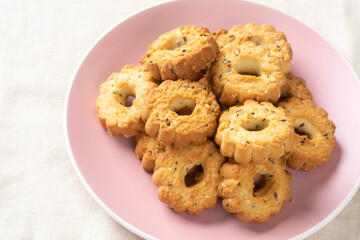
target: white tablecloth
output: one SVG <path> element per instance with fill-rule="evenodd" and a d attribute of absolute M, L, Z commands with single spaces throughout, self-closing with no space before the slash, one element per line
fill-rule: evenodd
<path fill-rule="evenodd" d="M 159 1 L 141 0 L 128 1 L 124 0 L 81 0 L 77 1 L 67 0 L 56 1 L 36 0 L 23 1 L 19 0 L 7 1 L 0 1 L 0 192 L 0 239 L 141 239 L 110 218 L 94 201 L 84 189 L 73 170 L 65 146 L 62 125 L 64 96 L 75 68 L 93 42 L 107 29 L 131 13 Z M 360 76 L 360 1 L 356 0 L 309 0 L 305 1 L 291 0 L 258 1 L 290 14 L 317 30 L 326 37 L 343 53 Z M 345 209 L 333 221 L 308 239 L 360 239 L 360 192 L 358 192 Z"/>

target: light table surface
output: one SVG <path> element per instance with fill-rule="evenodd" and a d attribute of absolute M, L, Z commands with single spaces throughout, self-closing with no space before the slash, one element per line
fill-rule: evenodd
<path fill-rule="evenodd" d="M 141 239 L 111 219 L 95 202 L 84 189 L 73 170 L 66 150 L 62 124 L 65 93 L 74 71 L 88 49 L 101 34 L 120 20 L 140 9 L 162 1 L 138 0 L 129 1 L 121 0 L 81 0 L 77 1 L 67 0 L 57 1 L 35 0 L 25 1 L 15 0 L 13 1 L 0 1 L 0 144 L 0 239 Z M 304 1 L 292 0 L 256 0 L 281 11 L 288 13 L 318 31 L 340 50 L 360 76 L 360 1 L 354 0 L 308 0 Z M 359 191 L 341 213 L 327 225 L 308 239 L 360 239 L 360 193 Z"/>

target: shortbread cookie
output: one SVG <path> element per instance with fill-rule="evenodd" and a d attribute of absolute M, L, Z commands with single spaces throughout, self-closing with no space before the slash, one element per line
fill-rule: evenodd
<path fill-rule="evenodd" d="M 263 164 L 269 160 L 273 161 L 280 158 L 286 152 L 291 151 L 292 131 L 292 126 L 291 122 L 283 109 L 274 107 L 271 103 L 265 102 L 259 104 L 252 100 L 247 100 L 243 106 L 234 106 L 223 112 L 219 120 L 219 124 L 215 138 L 215 142 L 220 146 L 221 153 L 227 157 L 234 157 L 235 161 L 242 164 L 246 164 L 251 161 Z"/>
<path fill-rule="evenodd" d="M 291 191 L 289 187 L 293 176 L 286 170 L 286 164 L 282 162 L 276 161 L 277 163 L 268 162 L 264 164 L 259 164 L 251 163 L 248 165 L 244 165 L 225 163 L 222 167 L 220 173 L 223 178 L 218 187 L 218 193 L 223 199 L 222 205 L 227 212 L 232 213 L 239 221 L 244 222 L 262 223 L 267 221 L 271 216 L 276 214 L 281 210 L 283 203 L 289 199 L 291 194 Z"/>
<path fill-rule="evenodd" d="M 280 62 L 282 71 L 286 74 L 290 72 L 290 62 L 292 58 L 293 53 L 290 45 L 287 41 L 285 34 L 282 32 L 276 31 L 274 27 L 270 25 L 263 25 L 261 26 L 255 23 L 250 23 L 244 26 L 238 25 L 234 27 L 228 31 L 222 29 L 217 32 L 216 39 L 220 47 L 226 46 L 229 42 L 237 42 L 237 44 L 241 44 L 248 41 L 253 43 L 254 45 L 259 46 L 261 45 L 266 46 L 270 49 L 269 54 L 277 56 L 279 62 Z"/>
<path fill-rule="evenodd" d="M 135 154 L 137 158 L 141 160 L 141 165 L 144 170 L 149 173 L 152 173 L 154 170 L 156 157 L 161 153 L 165 151 L 165 147 L 161 146 L 157 141 L 156 139 L 147 135 L 142 135 L 137 142 L 137 144 L 135 150 Z"/>
<path fill-rule="evenodd" d="M 321 108 L 316 108 L 314 103 L 310 100 L 304 100 L 302 101 L 296 98 L 291 98 L 279 103 L 279 106 L 285 109 L 287 115 L 292 123 L 295 132 L 292 151 L 288 157 L 288 166 L 293 169 L 302 169 L 305 171 L 312 171 L 318 166 L 324 165 L 328 160 L 335 145 L 336 141 L 334 134 L 335 126 L 333 122 L 329 120 L 327 112 Z"/>
<path fill-rule="evenodd" d="M 151 92 L 147 99 L 147 103 L 142 112 L 142 119 L 146 122 L 145 129 L 146 133 L 153 137 L 156 137 L 159 143 L 164 146 L 174 143 L 175 147 L 185 147 L 191 144 L 199 145 L 205 142 L 207 138 L 213 136 L 216 130 L 218 117 L 220 113 L 219 106 L 214 95 L 205 85 L 200 82 L 192 82 L 188 80 L 182 80 L 174 81 L 168 80 L 161 83 L 158 88 Z"/>
<path fill-rule="evenodd" d="M 153 176 L 153 182 L 159 187 L 157 193 L 160 200 L 165 203 L 169 203 L 171 209 L 177 212 L 187 211 L 190 215 L 198 215 L 205 209 L 209 209 L 214 208 L 217 204 L 218 199 L 217 188 L 220 181 L 220 177 L 219 170 L 226 159 L 219 153 L 218 149 L 212 141 L 207 141 L 203 144 L 198 146 L 190 145 L 186 148 L 180 149 L 176 149 L 171 145 L 167 147 L 165 152 L 158 155 L 156 162 L 156 167 Z"/>
<path fill-rule="evenodd" d="M 207 28 L 190 25 L 189 26 L 181 27 L 175 29 L 162 35 L 150 45 L 148 50 L 141 60 L 141 64 L 144 64 L 145 69 L 149 70 L 154 78 L 160 80 L 173 80 L 182 79 L 197 80 L 204 74 L 200 71 L 209 67 L 214 60 L 218 52 L 218 46 L 212 35 Z"/>
<path fill-rule="evenodd" d="M 301 100 L 309 99 L 310 100 L 312 99 L 312 95 L 310 91 L 306 86 L 304 79 L 298 77 L 294 77 L 293 73 L 289 73 L 286 78 L 286 82 L 284 86 L 281 89 L 281 99 L 287 99 L 285 98 L 295 97 L 300 99 Z"/>
<path fill-rule="evenodd" d="M 268 101 L 274 103 L 279 99 L 281 92 L 281 88 L 285 83 L 285 76 L 280 66 L 276 61 L 278 57 L 268 54 L 269 50 L 268 47 L 263 45 L 257 46 L 251 42 L 246 42 L 240 45 L 233 43 L 229 43 L 221 49 L 217 58 L 211 68 L 213 79 L 213 91 L 219 99 L 220 103 L 229 107 L 238 104 L 243 104 L 244 101 L 251 99 L 261 102 Z"/>
<path fill-rule="evenodd" d="M 121 73 L 113 73 L 106 82 L 101 85 L 100 95 L 97 100 L 98 117 L 102 125 L 105 126 L 108 132 L 112 136 L 117 137 L 121 136 L 130 137 L 144 131 L 144 123 L 141 119 L 140 114 L 141 110 L 145 103 L 145 99 L 151 90 L 157 87 L 152 78 L 149 72 L 143 72 L 141 66 L 134 67 L 130 65 L 127 65 L 122 68 Z M 131 106 L 126 106 L 126 101 L 129 96 L 135 97 Z"/>

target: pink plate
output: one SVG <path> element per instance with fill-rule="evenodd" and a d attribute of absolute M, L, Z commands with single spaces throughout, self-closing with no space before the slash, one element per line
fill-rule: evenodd
<path fill-rule="evenodd" d="M 359 129 L 360 115 L 359 107 L 360 99 L 360 84 L 354 72 L 338 51 L 316 32 L 288 15 L 262 5 L 235 0 L 194 0 L 169 2 L 146 9 L 122 21 L 104 35 L 91 49 L 80 65 L 75 74 L 68 91 L 65 104 L 64 127 L 70 158 L 78 175 L 86 188 L 99 205 L 118 222 L 130 230 L 145 238 L 176 239 L 275 239 L 303 238 L 315 232 L 336 216 L 350 200 L 359 187 L 360 165 Z M 286 203 L 279 214 L 271 218 L 268 223 L 260 225 L 240 223 L 222 209 L 221 205 L 212 210 L 207 210 L 199 216 L 190 216 L 186 213 L 176 214 L 169 210 L 168 205 L 159 202 L 156 193 L 157 189 L 152 182 L 151 175 L 144 172 L 134 154 L 134 139 L 115 139 L 110 137 L 98 121 L 95 105 L 101 83 L 113 72 L 120 71 L 125 64 L 138 64 L 148 45 L 161 34 L 179 26 L 194 24 L 207 27 L 212 31 L 222 28 L 228 29 L 237 24 L 245 24 L 251 22 L 274 25 L 277 30 L 284 31 L 293 49 L 292 73 L 304 78 L 313 94 L 315 103 L 329 112 L 329 118 L 338 126 L 335 133 L 337 143 L 328 164 L 310 173 L 299 171 L 293 171 L 292 196 L 294 203 Z"/>

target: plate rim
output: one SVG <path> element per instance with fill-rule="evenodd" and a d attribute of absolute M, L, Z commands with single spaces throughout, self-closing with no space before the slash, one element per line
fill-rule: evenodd
<path fill-rule="evenodd" d="M 177 1 L 187 1 L 185 0 L 166 0 L 144 7 L 126 16 L 118 21 L 101 34 L 86 51 L 76 67 L 66 90 L 63 111 L 63 131 L 67 152 L 74 170 L 78 178 L 88 193 L 103 210 L 114 220 L 125 228 L 138 236 L 147 239 L 155 240 L 156 238 L 140 230 L 123 219 L 111 210 L 97 195 L 86 181 L 79 168 L 74 157 L 69 139 L 67 122 L 68 116 L 67 114 L 68 110 L 69 99 L 73 84 L 77 74 L 84 61 L 93 49 L 105 36 L 119 25 L 134 16 L 140 13 L 155 7 Z M 299 240 L 310 236 L 324 227 L 338 215 L 348 204 L 357 192 L 360 186 L 360 175 L 355 184 L 344 200 L 325 218 L 314 226 L 300 234 L 290 239 L 295 240 Z M 334 43 L 316 29 L 311 27 L 292 15 L 277 9 L 264 3 L 255 2 L 250 0 L 239 0 L 241 1 L 262 6 L 283 14 L 291 18 L 304 25 L 325 40 L 341 57 L 352 72 L 356 79 L 358 84 L 360 85 L 360 81 L 359 77 L 348 60 L 340 50 L 333 44 Z M 199 2 L 204 0 L 195 0 Z"/>

